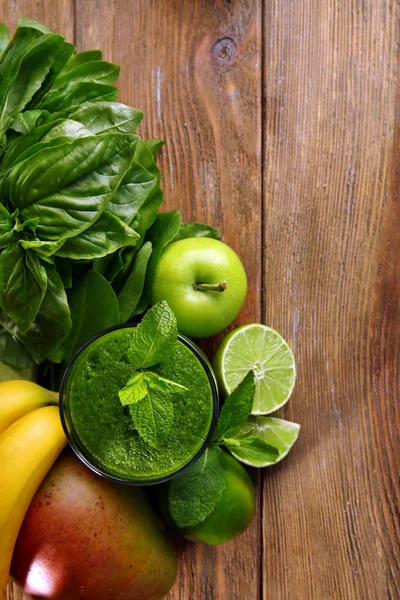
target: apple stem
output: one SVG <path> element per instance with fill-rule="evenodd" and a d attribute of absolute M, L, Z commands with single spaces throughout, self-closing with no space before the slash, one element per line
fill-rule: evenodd
<path fill-rule="evenodd" d="M 197 283 L 193 285 L 194 290 L 199 291 L 197 290 L 204 291 L 211 291 L 222 292 L 226 290 L 227 289 L 227 285 L 226 281 L 222 281 L 222 282 L 215 284 Z"/>

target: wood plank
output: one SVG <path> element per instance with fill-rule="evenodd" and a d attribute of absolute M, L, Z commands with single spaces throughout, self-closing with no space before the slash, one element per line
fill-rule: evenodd
<path fill-rule="evenodd" d="M 399 300 L 400 289 L 399 118 L 399 92 L 396 81 L 399 22 L 395 0 L 358 1 L 274 0 L 265 3 L 264 64 L 265 137 L 264 142 L 264 258 L 265 280 L 264 313 L 266 322 L 281 331 L 293 345 L 299 365 L 298 384 L 292 400 L 280 414 L 303 425 L 298 444 L 287 460 L 265 476 L 263 511 L 264 519 L 264 599 L 399 599 L 399 523 L 395 508 L 399 506 L 399 453 L 400 323 Z"/>
<path fill-rule="evenodd" d="M 142 109 L 146 118 L 140 130 L 144 136 L 161 137 L 167 141 L 159 160 L 164 177 L 165 209 L 180 208 L 185 220 L 199 220 L 221 227 L 226 242 L 239 251 L 248 272 L 250 288 L 246 306 L 239 322 L 255 321 L 260 318 L 261 232 L 261 102 L 261 0 L 224 1 L 206 2 L 198 0 L 137 0 L 89 1 L 77 0 L 77 45 L 81 50 L 96 47 L 102 47 L 106 59 L 115 61 L 122 66 L 119 82 L 120 100 Z M 259 514 L 249 531 L 237 541 L 215 549 L 183 542 L 178 580 L 170 598 L 186 600 L 190 598 L 230 600 L 259 597 L 260 575 L 261 525 Z"/>
<path fill-rule="evenodd" d="M 22 16 L 37 20 L 45 24 L 53 31 L 65 35 L 68 41 L 74 42 L 74 0 L 41 0 L 38 2 L 35 0 L 13 0 L 13 2 L 0 2 L 0 21 L 6 24 L 12 36 L 18 20 Z M 28 600 L 32 596 L 24 595 L 17 585 L 10 582 L 8 590 L 8 600 Z"/>

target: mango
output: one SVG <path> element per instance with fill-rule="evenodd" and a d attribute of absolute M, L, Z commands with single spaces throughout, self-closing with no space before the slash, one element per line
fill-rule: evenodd
<path fill-rule="evenodd" d="M 59 600 L 155 600 L 163 598 L 174 584 L 177 570 L 177 558 L 175 548 L 163 533 L 161 524 L 152 511 L 141 488 L 119 485 L 98 476 L 91 471 L 68 450 L 62 454 L 38 490 L 27 513 L 18 537 L 12 561 L 12 573 L 25 592 L 45 598 Z"/>

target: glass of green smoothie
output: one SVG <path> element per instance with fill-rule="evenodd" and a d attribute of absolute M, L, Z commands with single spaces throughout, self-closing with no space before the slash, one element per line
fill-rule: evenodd
<path fill-rule="evenodd" d="M 112 480 L 133 485 L 150 485 L 164 482 L 183 472 L 199 458 L 210 442 L 218 414 L 218 391 L 210 365 L 204 355 L 190 340 L 180 335 L 171 355 L 153 368 L 158 375 L 184 386 L 185 391 L 174 396 L 174 421 L 167 438 L 160 448 L 155 448 L 146 443 L 134 428 L 129 414 L 121 404 L 118 394 L 132 374 L 132 368 L 127 355 L 135 325 L 129 324 L 113 328 L 94 337 L 77 352 L 65 371 L 60 392 L 60 408 L 61 418 L 68 440 L 74 451 L 83 462 L 95 472 Z"/>

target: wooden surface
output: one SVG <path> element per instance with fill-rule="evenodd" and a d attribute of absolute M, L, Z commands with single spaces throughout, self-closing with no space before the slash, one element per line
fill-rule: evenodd
<path fill-rule="evenodd" d="M 168 600 L 394 600 L 400 597 L 399 503 L 400 285 L 400 85 L 398 66 L 399 18 L 396 0 L 162 0 L 2 0 L 0 17 L 13 27 L 19 14 L 39 19 L 74 40 L 80 50 L 99 46 L 107 58 L 121 64 L 120 99 L 145 111 L 143 134 L 167 140 L 160 157 L 167 208 L 180 208 L 186 220 L 201 220 L 222 227 L 225 241 L 240 253 L 248 273 L 251 291 L 238 323 L 261 320 L 281 331 L 294 348 L 298 363 L 298 384 L 291 400 L 279 415 L 302 424 L 300 439 L 286 461 L 262 474 L 258 487 L 259 511 L 249 531 L 237 540 L 218 548 L 182 543 L 179 576 Z M 16 588 L 8 596 L 16 600 L 23 597 Z"/>

